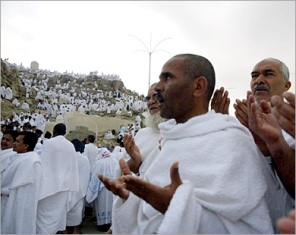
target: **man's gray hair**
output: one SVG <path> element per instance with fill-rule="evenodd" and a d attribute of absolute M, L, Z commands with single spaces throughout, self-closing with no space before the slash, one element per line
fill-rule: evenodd
<path fill-rule="evenodd" d="M 283 77 L 285 81 L 289 81 L 289 70 L 285 63 L 283 62 L 278 59 L 272 58 L 268 58 L 264 60 L 272 60 L 278 62 L 280 65 L 280 69 L 283 75 Z"/>

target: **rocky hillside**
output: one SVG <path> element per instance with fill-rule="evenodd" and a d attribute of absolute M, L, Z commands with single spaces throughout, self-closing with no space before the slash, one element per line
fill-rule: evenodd
<path fill-rule="evenodd" d="M 1 99 L 1 120 L 2 120 L 8 117 L 12 117 L 14 113 L 27 112 L 11 103 L 16 97 L 22 104 L 24 100 L 29 104 L 31 113 L 35 112 L 37 109 L 38 102 L 35 98 L 38 92 L 34 89 L 30 89 L 29 97 L 26 97 L 26 91 L 27 87 L 22 82 L 21 78 L 24 77 L 35 80 L 36 84 L 40 84 L 45 80 L 44 75 L 37 72 L 31 72 L 26 69 L 18 68 L 18 66 L 8 65 L 1 59 L 1 86 L 7 87 L 9 86 L 12 90 L 13 95 L 11 100 L 5 99 Z M 69 93 L 70 88 L 75 91 L 78 95 L 83 91 L 95 95 L 98 90 L 102 90 L 105 95 L 105 91 L 119 91 L 127 95 L 139 96 L 136 92 L 130 90 L 125 87 L 123 82 L 119 80 L 108 80 L 96 75 L 90 74 L 84 78 L 78 79 L 67 74 L 58 74 L 57 76 L 49 77 L 47 83 L 48 88 L 55 87 L 57 83 L 64 84 L 69 83 L 69 89 L 63 89 L 63 92 Z M 136 114 L 137 116 L 141 112 L 133 111 L 133 116 L 123 114 L 119 117 L 113 112 L 109 114 L 102 112 L 91 111 L 91 114 L 102 117 L 107 117 L 111 118 L 113 123 L 113 117 L 114 119 L 114 123 L 122 122 L 117 120 L 118 118 L 122 119 L 124 124 L 134 122 Z M 76 128 L 77 130 L 71 132 L 68 139 L 71 139 L 75 137 L 81 139 L 88 134 L 94 134 L 94 130 L 87 129 L 82 125 Z M 105 142 L 103 139 L 104 131 L 101 130 L 101 132 L 97 133 L 97 140 L 101 142 Z M 110 98 L 105 96 L 104 99 L 110 101 L 111 103 L 115 103 L 115 98 Z M 56 119 L 49 119 L 54 122 Z M 45 113 L 43 109 L 42 113 Z"/>
<path fill-rule="evenodd" d="M 34 72 L 30 72 L 24 69 L 19 69 L 15 66 L 7 66 L 1 58 L 1 86 L 8 87 L 12 88 L 13 96 L 11 100 L 3 99 L 1 105 L 1 120 L 7 117 L 11 117 L 14 112 L 23 112 L 24 110 L 16 107 L 12 103 L 13 99 L 16 98 L 22 103 L 25 99 L 30 107 L 30 111 L 33 112 L 37 109 L 38 101 L 35 99 L 37 92 L 35 89 L 31 89 L 28 97 L 26 97 L 26 87 L 21 82 L 20 76 L 25 76 L 31 79 L 35 79 L 37 83 L 45 79 L 39 74 Z M 85 88 L 89 94 L 96 94 L 97 90 L 108 91 L 119 91 L 128 95 L 138 95 L 137 93 L 126 88 L 125 87 L 123 82 L 119 80 L 108 80 L 96 75 L 89 75 L 85 78 L 81 79 L 77 79 L 68 75 L 61 74 L 54 77 L 50 77 L 47 83 L 48 87 L 54 87 L 59 82 L 60 84 L 69 83 L 69 87 L 74 88 L 79 95 L 81 92 L 81 86 L 83 82 L 83 88 Z M 105 97 L 106 100 L 109 100 L 113 103 L 115 103 L 115 99 L 111 98 Z M 69 92 L 69 89 L 63 89 L 64 92 Z M 96 89 L 92 89 L 95 87 L 96 82 Z"/>

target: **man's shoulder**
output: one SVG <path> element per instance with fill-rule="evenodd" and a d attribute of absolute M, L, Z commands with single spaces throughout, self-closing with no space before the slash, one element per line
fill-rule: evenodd
<path fill-rule="evenodd" d="M 32 161 L 33 162 L 41 162 L 40 159 L 40 157 L 37 152 L 33 151 L 29 151 L 31 152 L 28 152 L 28 156 Z"/>
<path fill-rule="evenodd" d="M 136 135 L 142 135 L 152 133 L 160 134 L 160 130 L 158 129 L 154 129 L 150 127 L 145 127 L 143 128 L 142 128 L 138 131 Z"/>
<path fill-rule="evenodd" d="M 8 148 L 10 149 L 1 150 L 0 156 L 2 156 L 0 157 L 7 155 L 13 154 L 17 153 L 13 151 L 13 148 Z"/>
<path fill-rule="evenodd" d="M 36 162 L 37 162 L 41 163 L 39 155 L 34 151 L 28 151 L 30 152 L 22 153 L 16 153 L 16 155 L 13 155 L 11 159 L 12 159 L 12 165 L 17 165 L 21 164 L 22 165 L 26 165 L 26 168 L 32 165 Z"/>
<path fill-rule="evenodd" d="M 94 143 L 90 143 L 89 145 L 88 143 L 89 148 L 95 149 L 99 149 L 98 148 Z"/>
<path fill-rule="evenodd" d="M 87 156 L 82 154 L 83 153 L 79 153 L 78 155 L 77 153 L 77 159 L 82 162 L 87 162 L 89 165 L 89 160 Z"/>

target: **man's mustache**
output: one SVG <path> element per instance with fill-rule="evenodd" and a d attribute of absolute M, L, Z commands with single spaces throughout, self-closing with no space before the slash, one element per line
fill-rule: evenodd
<path fill-rule="evenodd" d="M 254 91 L 263 90 L 269 91 L 269 88 L 266 84 L 262 83 L 258 83 L 260 84 L 256 84 L 254 87 Z"/>

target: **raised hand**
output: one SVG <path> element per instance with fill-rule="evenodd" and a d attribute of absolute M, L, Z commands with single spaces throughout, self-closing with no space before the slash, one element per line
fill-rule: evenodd
<path fill-rule="evenodd" d="M 292 197 L 295 197 L 295 150 L 289 146 L 284 137 L 280 126 L 278 121 L 276 117 L 272 114 L 270 105 L 264 100 L 261 100 L 260 104 L 261 110 L 257 105 L 254 100 L 254 96 L 250 93 L 248 97 L 249 113 L 249 125 L 252 130 L 259 136 L 264 140 L 269 152 L 272 157 L 277 173 L 286 189 Z"/>
<path fill-rule="evenodd" d="M 279 95 L 272 96 L 271 101 L 272 107 L 273 105 L 272 112 L 277 119 L 281 127 L 294 138 L 295 138 L 295 94 L 289 92 L 285 92 L 283 95 L 284 97 L 289 103 L 284 102 L 282 98 L 283 97 L 277 96 Z"/>
<path fill-rule="evenodd" d="M 116 195 L 126 200 L 129 196 L 129 190 L 126 189 L 126 186 L 122 176 L 118 179 L 112 179 L 102 175 L 103 174 L 99 174 L 98 176 L 100 180 L 104 183 L 105 187 L 115 195 Z M 131 175 L 131 172 L 126 162 L 122 159 L 120 159 L 119 162 L 120 167 L 123 174 L 124 175 Z"/>
<path fill-rule="evenodd" d="M 135 173 L 138 173 L 139 168 L 142 159 L 140 151 L 138 147 L 135 143 L 133 136 L 130 134 L 126 134 L 124 137 L 123 141 L 126 151 L 130 156 L 132 158 L 128 161 L 128 165 L 131 171 Z"/>
<path fill-rule="evenodd" d="M 252 94 L 248 94 L 248 101 L 249 125 L 250 129 L 254 132 L 267 143 L 276 143 L 281 135 L 282 135 L 281 130 L 281 128 L 275 116 L 272 114 L 270 105 L 264 100 L 260 101 L 260 106 L 258 106 L 255 102 L 254 96 Z"/>
<path fill-rule="evenodd" d="M 242 100 L 236 99 L 236 104 L 233 105 L 236 111 L 235 110 L 235 115 L 237 119 L 241 122 L 241 124 L 248 128 L 252 134 L 255 141 L 258 147 L 264 156 L 269 156 L 270 154 L 265 142 L 258 134 L 249 127 L 249 114 L 250 110 L 248 107 L 248 101 L 245 99 Z M 247 92 L 247 97 L 253 93 L 250 91 Z"/>
<path fill-rule="evenodd" d="M 229 114 L 230 97 L 229 99 L 228 96 L 228 91 L 225 91 L 224 93 L 224 87 L 220 87 L 222 88 L 216 90 L 214 93 L 213 97 L 211 101 L 211 109 L 214 109 L 216 113 Z"/>
<path fill-rule="evenodd" d="M 243 99 L 242 101 L 238 99 L 235 100 L 236 104 L 233 105 L 234 109 L 235 109 L 235 113 L 234 113 L 236 117 L 241 123 L 243 125 L 248 128 L 249 128 L 248 123 L 248 113 L 247 100 Z"/>
<path fill-rule="evenodd" d="M 164 214 L 166 211 L 174 194 L 176 190 L 182 183 L 179 173 L 178 168 L 178 162 L 175 162 L 171 167 L 170 171 L 171 183 L 163 188 L 152 184 L 143 180 L 139 179 L 139 178 L 128 175 L 123 177 L 126 184 L 126 188 L 142 199 L 144 200 L 157 210 Z"/>

